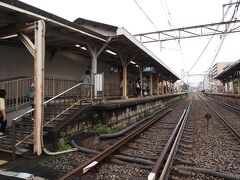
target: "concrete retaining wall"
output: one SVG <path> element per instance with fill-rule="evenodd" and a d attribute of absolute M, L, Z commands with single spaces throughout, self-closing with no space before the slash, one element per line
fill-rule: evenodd
<path fill-rule="evenodd" d="M 163 98 L 159 100 L 143 103 L 139 104 L 111 110 L 108 110 L 100 112 L 100 118 L 98 122 L 105 124 L 112 128 L 125 127 L 149 115 L 158 110 L 160 110 L 166 107 L 167 106 L 172 104 L 176 102 L 182 98 L 182 96 L 172 96 L 174 97 L 169 97 Z"/>
<path fill-rule="evenodd" d="M 144 102 L 138 103 L 131 103 L 117 107 L 108 104 L 104 111 L 104 105 L 94 107 L 94 106 L 80 113 L 67 123 L 68 124 L 60 129 L 53 131 L 50 135 L 53 142 L 54 140 L 54 148 L 56 151 L 58 144 L 58 140 L 65 137 L 69 137 L 74 135 L 80 132 L 87 131 L 92 131 L 94 125 L 99 124 L 107 125 L 108 127 L 122 129 L 120 128 L 126 127 L 131 124 L 151 114 L 156 111 L 164 108 L 169 105 L 173 104 L 187 96 L 187 94 L 180 94 L 176 95 L 170 95 L 163 97 L 159 97 L 153 98 Z"/>

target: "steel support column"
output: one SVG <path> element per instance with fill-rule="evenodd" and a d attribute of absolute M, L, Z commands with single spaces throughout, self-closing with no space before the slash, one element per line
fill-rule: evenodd
<path fill-rule="evenodd" d="M 149 94 L 151 97 L 153 94 L 153 76 L 151 72 L 150 77 L 150 86 L 149 84 L 150 88 L 149 91 L 150 89 Z"/>
<path fill-rule="evenodd" d="M 238 80 L 238 95 L 240 95 L 240 77 Z"/>
<path fill-rule="evenodd" d="M 236 81 L 232 80 L 232 94 L 235 94 L 235 82 Z"/>
<path fill-rule="evenodd" d="M 140 95 L 142 98 L 143 94 L 142 88 L 143 86 L 143 74 L 142 70 L 139 70 L 140 81 L 141 87 Z"/>
<path fill-rule="evenodd" d="M 111 40 L 111 38 L 109 38 L 107 42 L 99 49 L 96 47 L 89 44 L 87 44 L 88 50 L 90 54 L 92 62 L 91 60 L 91 83 L 95 84 L 94 79 L 95 75 L 97 72 L 97 64 L 98 58 L 99 56 L 102 52 L 108 45 Z M 97 98 L 97 92 L 95 87 L 94 90 L 94 98 Z"/>
<path fill-rule="evenodd" d="M 95 84 L 95 78 L 94 80 L 95 75 L 97 72 L 97 58 L 98 60 L 97 48 L 93 47 L 89 45 L 88 46 L 88 50 L 90 54 L 91 58 L 91 83 Z M 94 87 L 94 91 L 93 95 L 95 99 L 97 96 L 97 91 L 96 93 L 95 89 Z"/>
<path fill-rule="evenodd" d="M 171 82 L 168 82 L 168 87 L 169 85 L 168 90 L 168 94 L 171 94 Z"/>
<path fill-rule="evenodd" d="M 174 83 L 172 83 L 173 93 L 174 94 L 175 94 L 175 90 Z"/>
<path fill-rule="evenodd" d="M 43 128 L 44 114 L 44 104 L 43 106 L 44 100 L 44 71 L 45 51 L 45 21 L 41 20 L 37 22 L 37 28 L 35 28 L 35 44 L 34 65 L 34 92 L 35 90 L 34 97 L 34 109 L 35 107 L 34 114 L 34 153 L 38 155 L 41 155 L 42 151 L 42 147 L 41 145 Z"/>
<path fill-rule="evenodd" d="M 229 81 L 226 81 L 226 94 L 229 94 Z"/>
<path fill-rule="evenodd" d="M 127 66 L 123 66 L 123 70 L 122 73 L 123 71 L 122 78 L 123 76 L 122 83 L 123 86 L 122 91 L 122 97 L 127 99 L 128 98 L 127 93 Z"/>
<path fill-rule="evenodd" d="M 156 95 L 159 95 L 159 76 L 157 76 L 156 79 Z"/>
<path fill-rule="evenodd" d="M 165 83 L 166 81 L 166 94 L 170 93 L 168 91 L 168 81 L 166 79 Z"/>
<path fill-rule="evenodd" d="M 161 93 L 163 96 L 164 92 L 164 80 L 162 80 L 161 83 Z"/>
<path fill-rule="evenodd" d="M 169 85 L 169 94 L 172 94 L 172 84 L 170 80 Z"/>
<path fill-rule="evenodd" d="M 42 20 L 38 20 L 40 21 L 35 22 L 24 28 L 16 33 L 20 39 L 32 55 L 33 55 L 34 59 L 34 148 L 34 154 L 39 155 L 43 154 L 42 153 L 42 134 L 43 130 L 44 112 L 44 72 L 45 50 L 45 22 Z M 24 32 L 32 31 L 30 30 L 34 31 L 34 45 L 32 42 Z"/>
<path fill-rule="evenodd" d="M 127 67 L 131 61 L 133 61 L 135 59 L 136 55 L 135 55 L 131 58 L 125 57 L 127 56 L 122 53 L 120 51 L 119 53 L 122 66 L 122 87 L 123 85 L 122 92 L 122 98 L 128 99 L 126 98 L 128 98 L 127 87 Z"/>

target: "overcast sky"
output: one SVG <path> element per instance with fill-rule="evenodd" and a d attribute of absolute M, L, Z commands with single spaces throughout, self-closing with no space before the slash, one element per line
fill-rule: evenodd
<path fill-rule="evenodd" d="M 91 20 L 126 28 L 131 34 L 135 34 L 167 29 L 204 24 L 219 22 L 222 18 L 223 10 L 222 5 L 230 2 L 230 0 L 147 0 L 65 0 L 22 0 L 22 1 L 71 21 L 75 20 L 79 17 Z M 162 43 L 162 50 L 159 43 L 144 44 L 176 73 L 181 77 L 181 69 L 188 71 L 199 56 L 209 40 L 210 36 L 207 37 L 195 38 L 180 40 L 183 57 L 178 44 L 176 41 L 169 41 Z M 215 62 L 226 62 L 239 60 L 240 54 L 240 33 L 235 33 L 227 36 L 217 57 Z M 220 38 L 219 34 L 213 38 L 211 43 L 199 61 L 190 73 L 194 74 L 204 73 L 209 68 L 215 54 Z M 194 78 L 185 78 L 185 81 L 195 84 L 202 79 L 196 77 Z M 140 5 L 142 9 L 151 20 L 153 24 L 148 20 L 139 7 L 136 2 Z M 233 9 L 230 9 L 229 15 L 233 14 Z M 171 28 L 168 22 L 171 17 Z M 239 18 L 239 13 L 236 17 Z"/>

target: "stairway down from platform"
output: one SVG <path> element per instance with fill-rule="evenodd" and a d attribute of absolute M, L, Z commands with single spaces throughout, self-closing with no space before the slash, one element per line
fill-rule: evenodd
<path fill-rule="evenodd" d="M 92 103 L 92 97 L 83 98 L 81 95 L 81 88 L 82 82 L 54 97 L 48 100 L 44 104 L 44 116 L 43 131 L 43 135 L 47 135 L 49 131 L 56 126 L 68 120 L 71 115 L 88 106 Z M 34 143 L 34 120 L 33 116 L 34 112 L 34 109 L 31 109 L 20 116 L 14 119 L 11 127 L 7 130 L 7 135 L 0 138 L 0 151 L 8 152 L 13 154 L 13 158 L 15 158 L 15 154 L 20 154 L 24 155 L 29 153 L 32 155 Z M 88 100 L 84 103 L 82 102 Z"/>

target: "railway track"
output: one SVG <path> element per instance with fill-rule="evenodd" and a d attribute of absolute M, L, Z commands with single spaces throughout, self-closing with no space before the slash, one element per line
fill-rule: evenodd
<path fill-rule="evenodd" d="M 240 139 L 240 135 L 239 137 L 240 131 L 240 109 L 237 107 L 232 106 L 223 102 L 215 100 L 216 99 L 205 98 L 205 101 L 211 109 L 211 106 L 218 115 L 219 113 L 219 118 L 224 122 L 225 126 L 226 126 L 231 129 L 232 128 L 231 132 L 232 130 L 236 136 Z"/>
<path fill-rule="evenodd" d="M 170 110 L 167 110 L 158 114 L 143 124 L 133 131 L 132 131 L 115 143 L 99 153 L 90 159 L 61 177 L 61 179 L 70 179 L 72 178 L 85 179 L 152 179 L 156 178 L 159 172 L 167 154 L 169 153 L 170 148 L 176 137 L 189 110 L 183 110 L 184 107 L 190 109 L 189 102 L 185 102 L 174 108 L 174 112 Z M 125 157 L 124 158 L 116 159 L 119 156 Z"/>
<path fill-rule="evenodd" d="M 206 98 L 210 100 L 210 101 L 220 105 L 221 106 L 230 110 L 235 113 L 235 114 L 240 115 L 240 107 L 237 107 L 229 104 L 222 101 L 220 101 L 211 97 L 207 96 L 205 96 Z"/>
<path fill-rule="evenodd" d="M 175 141 L 177 145 L 177 148 L 172 147 L 171 151 L 174 152 L 169 154 L 169 163 L 166 163 L 160 176 L 160 179 L 235 179 L 233 180 L 240 179 L 240 151 L 239 153 L 240 145 L 240 141 L 238 133 L 233 125 L 234 122 L 239 123 L 239 118 L 235 119 L 236 114 L 231 116 L 227 116 L 231 111 L 220 108 L 221 106 L 202 97 L 196 96 L 192 109 L 181 139 Z M 206 120 L 203 116 L 208 113 L 212 115 L 212 119 Z"/>
<path fill-rule="evenodd" d="M 142 124 L 122 137 L 102 144 L 97 149 L 95 146 L 96 155 L 86 156 L 85 160 L 71 168 L 68 173 L 64 174 L 60 179 L 81 179 L 85 180 L 98 179 L 134 179 L 138 180 L 145 179 L 190 179 L 197 179 L 201 180 L 210 179 L 240 179 L 240 151 L 240 143 L 238 129 L 239 117 L 237 112 L 223 106 L 206 98 L 194 95 L 192 103 L 186 102 L 178 105 L 171 111 L 162 112 L 153 117 L 153 122 L 148 121 L 149 128 Z M 204 116 L 209 113 L 212 117 L 207 121 Z M 128 135 L 133 137 L 128 139 Z"/>

